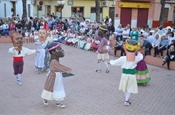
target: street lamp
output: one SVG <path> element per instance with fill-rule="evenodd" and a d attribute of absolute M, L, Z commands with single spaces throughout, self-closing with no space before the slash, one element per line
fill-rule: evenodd
<path fill-rule="evenodd" d="M 62 9 L 64 8 L 65 2 L 64 0 L 59 0 L 58 2 L 57 0 L 58 8 L 60 8 L 61 12 L 60 17 L 62 20 Z"/>

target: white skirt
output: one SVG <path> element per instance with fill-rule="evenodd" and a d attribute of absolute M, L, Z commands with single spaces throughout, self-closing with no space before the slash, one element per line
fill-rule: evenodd
<path fill-rule="evenodd" d="M 138 93 L 138 88 L 136 79 L 136 75 L 127 74 L 123 74 L 122 72 L 122 74 L 119 86 L 119 90 L 122 90 L 124 92 L 134 93 Z"/>

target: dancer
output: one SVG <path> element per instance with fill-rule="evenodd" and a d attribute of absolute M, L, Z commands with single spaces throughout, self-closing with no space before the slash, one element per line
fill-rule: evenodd
<path fill-rule="evenodd" d="M 122 73 L 120 82 L 119 86 L 119 90 L 122 90 L 124 92 L 125 100 L 124 105 L 128 106 L 132 104 L 131 103 L 130 100 L 129 100 L 132 93 L 138 93 L 138 88 L 136 78 L 136 69 L 135 69 L 137 65 L 137 63 L 143 59 L 143 55 L 139 52 L 138 51 L 137 57 L 135 54 L 137 50 L 140 46 L 138 42 L 134 40 L 130 39 L 127 39 L 125 44 L 124 47 L 124 48 L 126 52 L 126 56 L 122 56 L 119 58 L 115 60 L 111 60 L 110 63 L 113 66 L 121 66 L 122 70 Z"/>
<path fill-rule="evenodd" d="M 43 99 L 44 104 L 47 105 L 49 100 L 52 101 L 52 100 L 56 101 L 56 105 L 59 107 L 63 108 L 66 106 L 60 101 L 63 101 L 66 95 L 64 89 L 63 81 L 62 72 L 69 73 L 71 73 L 71 69 L 65 66 L 60 64 L 59 62 L 59 58 L 64 57 L 64 51 L 61 47 L 61 44 L 57 42 L 51 42 L 53 43 L 49 43 L 48 48 L 49 53 L 51 54 L 50 69 L 49 73 L 48 73 L 44 88 L 42 92 L 41 96 Z"/>
<path fill-rule="evenodd" d="M 38 43 L 34 43 L 38 46 L 38 50 L 35 60 L 35 65 L 38 71 L 38 75 L 39 74 L 43 71 L 45 71 L 49 69 L 49 54 L 47 50 L 47 46 L 49 42 L 47 39 L 47 33 L 45 29 L 40 29 L 38 33 L 39 42 Z"/>
<path fill-rule="evenodd" d="M 35 51 L 37 50 L 32 50 L 25 47 L 23 47 L 23 42 L 22 38 L 23 39 L 21 34 L 17 33 L 13 33 L 13 35 L 11 35 L 12 43 L 13 43 L 13 47 L 9 48 L 9 52 L 13 54 L 13 64 L 14 74 L 16 77 L 16 82 L 19 86 L 22 85 L 21 78 L 23 72 L 23 68 L 24 64 L 23 58 L 26 54 L 29 55 L 37 52 Z"/>
<path fill-rule="evenodd" d="M 109 66 L 107 60 L 108 58 L 109 60 L 109 56 L 108 51 L 109 53 L 108 44 L 108 40 L 106 38 L 106 32 L 109 30 L 105 27 L 107 26 L 100 26 L 98 32 L 98 38 L 96 38 L 100 40 L 100 41 L 97 51 L 96 50 L 97 55 L 98 65 L 98 70 L 97 68 L 96 72 L 101 72 L 101 62 L 104 62 L 106 67 L 106 73 L 109 73 L 110 71 Z"/>
<path fill-rule="evenodd" d="M 149 71 L 146 63 L 144 59 L 143 59 L 137 63 L 136 70 L 136 74 L 137 84 L 140 85 L 146 86 L 148 82 L 150 82 L 151 79 L 149 75 Z"/>

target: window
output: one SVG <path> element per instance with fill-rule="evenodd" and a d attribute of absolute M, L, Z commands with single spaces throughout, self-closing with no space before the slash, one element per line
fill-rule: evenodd
<path fill-rule="evenodd" d="M 30 4 L 28 4 L 28 17 L 30 17 Z"/>
<path fill-rule="evenodd" d="M 169 8 L 165 8 L 164 17 L 164 21 L 167 22 L 168 20 L 168 18 Z"/>

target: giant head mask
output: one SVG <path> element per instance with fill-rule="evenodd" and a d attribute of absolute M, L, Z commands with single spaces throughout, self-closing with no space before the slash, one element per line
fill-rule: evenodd
<path fill-rule="evenodd" d="M 125 47 L 124 45 L 126 53 L 127 61 L 134 61 L 135 60 L 136 50 L 137 52 L 140 48 L 140 43 L 135 40 L 129 39 L 127 39 L 125 43 Z"/>
<path fill-rule="evenodd" d="M 21 50 L 23 43 L 23 38 L 21 34 L 17 33 L 13 33 L 12 35 L 11 33 L 11 37 L 13 45 L 17 50 Z"/>

